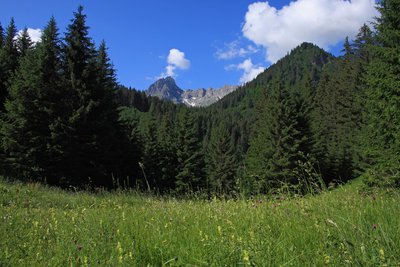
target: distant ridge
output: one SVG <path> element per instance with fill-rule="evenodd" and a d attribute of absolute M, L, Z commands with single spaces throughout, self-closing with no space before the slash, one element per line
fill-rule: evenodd
<path fill-rule="evenodd" d="M 153 83 L 145 92 L 149 96 L 155 96 L 164 99 L 170 100 L 176 103 L 180 103 L 184 104 L 188 106 L 196 107 L 207 106 L 212 104 L 223 98 L 226 95 L 236 90 L 239 86 L 225 86 L 219 89 L 209 88 L 207 89 L 203 88 L 191 90 L 183 90 L 177 86 L 175 80 L 171 77 L 165 77 L 167 78 L 162 78 Z"/>

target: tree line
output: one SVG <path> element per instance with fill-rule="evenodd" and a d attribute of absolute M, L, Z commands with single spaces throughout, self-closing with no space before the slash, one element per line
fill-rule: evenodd
<path fill-rule="evenodd" d="M 337 58 L 311 44 L 305 42 L 253 80 L 208 108 L 190 108 L 147 96 L 142 92 L 119 85 L 104 42 L 97 47 L 88 35 L 88 29 L 82 7 L 75 12 L 64 38 L 60 38 L 54 17 L 49 22 L 39 43 L 33 44 L 26 30 L 18 35 L 13 19 L 5 31 L 0 27 L 0 83 L 1 137 L 0 164 L 2 175 L 20 179 L 42 181 L 56 185 L 102 187 L 125 186 L 152 190 L 162 193 L 183 193 L 197 191 L 220 194 L 244 193 L 249 194 L 266 193 L 284 188 L 303 193 L 311 187 L 346 181 L 362 175 L 368 185 L 399 186 L 400 160 L 400 64 L 398 60 L 400 39 L 399 4 L 393 0 L 386 0 L 377 4 L 380 15 L 372 28 L 364 24 L 353 41 L 346 38 L 343 49 L 343 55 Z"/>

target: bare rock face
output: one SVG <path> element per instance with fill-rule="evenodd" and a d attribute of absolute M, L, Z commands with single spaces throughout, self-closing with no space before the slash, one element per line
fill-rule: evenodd
<path fill-rule="evenodd" d="M 146 90 L 146 94 L 150 96 L 154 96 L 158 97 L 162 99 L 167 99 L 172 101 L 176 103 L 180 102 L 181 95 L 183 92 L 183 90 L 179 88 L 176 84 L 175 80 L 171 77 L 165 77 L 167 78 L 162 78 L 158 80 L 154 83 Z"/>
<path fill-rule="evenodd" d="M 202 88 L 193 90 L 183 90 L 179 88 L 176 84 L 175 80 L 171 77 L 167 77 L 158 80 L 154 83 L 146 90 L 146 94 L 150 96 L 154 96 L 158 97 L 162 99 L 167 99 L 172 101 L 176 103 L 182 103 L 188 106 L 197 107 L 207 106 L 212 104 L 216 102 L 222 98 L 226 95 L 236 90 L 239 86 L 225 86 L 221 88 L 217 89 L 210 88 L 206 89 Z"/>
<path fill-rule="evenodd" d="M 212 104 L 216 102 L 222 98 L 226 95 L 236 90 L 238 86 L 224 86 L 224 87 L 216 89 L 210 88 L 206 89 L 202 88 L 195 90 L 185 90 L 181 96 L 181 98 L 182 102 L 189 106 L 207 106 Z"/>

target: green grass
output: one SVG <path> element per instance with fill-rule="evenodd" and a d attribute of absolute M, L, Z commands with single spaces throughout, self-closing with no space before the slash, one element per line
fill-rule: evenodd
<path fill-rule="evenodd" d="M 378 192 L 374 195 L 364 195 L 358 192 L 358 185 L 354 184 L 313 196 L 302 198 L 262 200 L 215 200 L 211 201 L 163 199 L 125 192 L 91 194 L 82 192 L 76 193 L 67 192 L 34 184 L 25 185 L 16 183 L 0 182 L 0 266 L 231 266 L 400 266 L 400 193 Z"/>

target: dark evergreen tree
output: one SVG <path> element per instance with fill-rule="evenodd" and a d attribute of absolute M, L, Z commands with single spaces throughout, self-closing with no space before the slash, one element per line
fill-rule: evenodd
<path fill-rule="evenodd" d="M 9 25 L 6 30 L 3 47 L 0 50 L 0 113 L 4 111 L 4 102 L 7 97 L 8 93 L 7 88 L 9 84 L 10 79 L 18 66 L 18 52 L 14 38 L 16 37 L 17 31 L 15 24 L 14 19 L 12 18 Z"/>
<path fill-rule="evenodd" d="M 125 148 L 120 151 L 124 152 L 123 158 L 128 158 L 128 162 L 123 161 L 123 164 L 125 164 L 124 169 L 127 168 L 131 172 L 129 182 L 129 186 L 133 187 L 136 186 L 143 186 L 143 184 L 139 184 L 140 182 L 139 178 L 142 174 L 139 163 L 143 160 L 144 140 L 139 125 L 143 114 L 132 108 L 122 107 L 124 108 L 120 108 L 120 117 L 119 121 L 123 127 L 125 137 L 128 137 L 128 143 Z M 128 148 L 129 152 L 126 152 Z"/>
<path fill-rule="evenodd" d="M 65 81 L 62 75 L 62 56 L 61 41 L 59 38 L 59 31 L 54 17 L 52 16 L 43 32 L 40 43 L 36 44 L 36 48 L 39 58 L 38 62 L 40 70 L 40 88 L 36 97 L 38 102 L 39 108 L 38 116 L 40 116 L 41 125 L 37 127 L 42 131 L 43 142 L 46 142 L 46 149 L 41 152 L 47 153 L 41 158 L 42 169 L 45 170 L 42 178 L 46 179 L 48 183 L 56 185 L 60 183 L 60 178 L 63 177 L 62 169 L 64 165 L 63 158 L 63 150 L 66 140 L 58 135 L 59 127 L 65 127 L 69 110 L 67 105 L 69 96 L 65 86 Z"/>
<path fill-rule="evenodd" d="M 160 156 L 159 155 L 160 167 L 160 171 L 161 171 L 158 183 L 159 189 L 161 191 L 165 191 L 174 189 L 175 185 L 175 178 L 177 174 L 177 152 L 175 128 L 171 118 L 169 118 L 168 113 L 164 116 L 163 116 L 159 126 L 157 135 L 158 137 L 159 150 Z"/>
<path fill-rule="evenodd" d="M 33 53 L 21 60 L 21 65 L 10 85 L 8 98 L 5 104 L 6 111 L 1 131 L 3 138 L 3 146 L 6 153 L 6 161 L 14 173 L 13 174 L 21 179 L 26 178 L 30 178 L 34 179 L 39 177 L 32 177 L 34 170 L 41 171 L 36 161 L 37 146 L 41 137 L 37 131 L 36 125 L 38 112 L 36 104 L 37 91 L 39 87 L 39 72 L 37 62 L 37 53 Z"/>
<path fill-rule="evenodd" d="M 22 32 L 19 35 L 17 39 L 17 49 L 19 53 L 19 56 L 22 57 L 26 56 L 27 53 L 32 49 L 33 45 L 33 43 L 29 35 L 28 30 L 27 28 L 24 28 Z"/>
<path fill-rule="evenodd" d="M 348 36 L 345 39 L 342 51 L 343 53 L 344 51 L 345 57 L 349 57 L 354 54 L 353 48 L 351 44 L 350 43 Z"/>
<path fill-rule="evenodd" d="M 67 117 L 62 128 L 58 128 L 57 138 L 67 140 L 62 149 L 63 151 L 65 167 L 61 170 L 66 183 L 70 183 L 78 185 L 90 182 L 93 177 L 97 177 L 105 175 L 104 166 L 99 165 L 98 161 L 93 158 L 99 157 L 98 145 L 95 134 L 97 123 L 93 117 L 98 110 L 93 110 L 99 106 L 99 102 L 94 98 L 96 93 L 96 53 L 94 45 L 88 35 L 88 28 L 86 25 L 86 17 L 83 13 L 83 7 L 80 6 L 72 19 L 65 36 L 65 44 L 63 50 L 66 80 L 66 87 L 69 91 L 69 97 L 63 101 L 68 101 Z"/>
<path fill-rule="evenodd" d="M 133 185 L 139 169 L 137 160 L 140 155 L 140 150 L 134 143 L 130 144 L 128 139 L 124 132 L 122 125 L 119 121 L 119 117 L 118 106 L 115 99 L 118 86 L 117 86 L 115 70 L 108 56 L 106 44 L 102 41 L 98 50 L 96 62 L 96 92 L 93 96 L 94 100 L 98 102 L 97 111 L 93 110 L 93 112 L 99 112 L 100 117 L 93 114 L 96 123 L 97 132 L 93 132 L 98 141 L 99 156 L 98 160 L 99 164 L 103 165 L 107 173 L 124 184 L 124 186 Z M 100 184 L 104 184 L 102 181 Z"/>
<path fill-rule="evenodd" d="M 362 108 L 360 101 L 362 90 L 360 79 L 361 75 L 361 62 L 358 56 L 360 52 L 346 39 L 343 51 L 345 54 L 326 69 L 323 77 L 320 82 L 316 93 L 312 115 L 312 124 L 315 140 L 315 147 L 316 159 L 318 162 L 318 168 L 326 182 L 337 181 L 345 181 L 353 178 L 358 167 L 359 158 L 358 137 L 360 133 Z"/>
<path fill-rule="evenodd" d="M 53 164 L 56 159 L 52 150 L 59 145 L 51 141 L 51 131 L 52 125 L 57 117 L 55 117 L 63 112 L 57 110 L 62 104 L 57 103 L 62 95 L 59 94 L 61 85 L 59 76 L 60 66 L 58 61 L 60 56 L 60 50 L 58 36 L 58 31 L 54 19 L 52 19 L 44 30 L 41 42 L 34 51 L 27 53 L 29 46 L 24 47 L 26 56 L 21 59 L 21 63 L 19 68 L 11 82 L 9 98 L 6 103 L 6 109 L 7 113 L 4 116 L 4 122 L 1 131 L 4 139 L 3 142 L 6 154 L 6 160 L 10 167 L 16 177 L 36 180 L 43 179 L 48 179 L 48 182 L 54 183 L 57 167 Z M 19 39 L 19 43 L 29 44 L 29 38 L 25 37 L 26 41 L 20 42 L 24 38 Z"/>
<path fill-rule="evenodd" d="M 198 123 L 196 117 L 190 112 L 186 110 L 182 110 L 181 116 L 179 119 L 178 133 L 177 150 L 177 161 L 178 159 L 176 182 L 176 190 L 179 192 L 188 192 L 192 190 L 196 191 L 199 190 L 204 183 L 204 160 L 198 133 Z"/>
<path fill-rule="evenodd" d="M 145 172 L 146 178 L 152 190 L 160 188 L 160 181 L 162 177 L 162 154 L 161 147 L 158 141 L 157 130 L 157 122 L 155 118 L 149 113 L 150 117 L 147 122 L 146 128 L 144 134 L 143 154 L 142 159 L 143 167 Z"/>
<path fill-rule="evenodd" d="M 375 183 L 393 186 L 400 186 L 400 95 L 400 64 L 398 59 L 400 52 L 400 2 L 396 0 L 381 0 L 378 5 L 378 9 L 381 15 L 377 20 L 376 28 L 377 34 L 377 44 L 371 47 L 371 51 L 373 58 L 368 67 L 365 78 L 366 84 L 366 114 L 365 119 L 366 125 L 365 129 L 367 137 L 365 144 L 367 157 L 372 165 L 370 169 L 371 183 Z"/>
<path fill-rule="evenodd" d="M 370 46 L 374 45 L 375 41 L 375 37 L 374 34 L 371 29 L 368 25 L 364 24 L 360 29 L 352 46 L 358 59 L 363 63 L 369 63 L 371 59 L 370 48 Z"/>
<path fill-rule="evenodd" d="M 68 118 L 64 126 L 58 134 L 59 138 L 63 136 L 68 141 L 63 148 L 65 166 L 62 171 L 69 183 L 78 184 L 89 183 L 98 186 L 111 186 L 113 176 L 118 172 L 114 165 L 118 148 L 119 128 L 117 107 L 114 94 L 116 89 L 115 76 L 105 51 L 105 46 L 101 45 L 98 54 L 88 34 L 88 28 L 86 24 L 86 17 L 83 13 L 83 8 L 79 6 L 78 11 L 74 13 L 74 18 L 68 28 L 65 38 L 65 44 L 64 48 L 66 85 L 69 91 L 69 96 L 67 100 L 69 105 Z"/>
<path fill-rule="evenodd" d="M 246 175 L 249 180 L 253 192 L 265 192 L 274 188 L 280 187 L 284 184 L 296 184 L 300 178 L 296 174 L 301 163 L 306 161 L 306 156 L 309 152 L 301 150 L 305 142 L 309 142 L 300 130 L 301 126 L 301 121 L 299 117 L 299 110 L 298 106 L 286 88 L 280 84 L 276 84 L 265 93 L 263 99 L 260 101 L 257 120 L 255 125 L 256 129 L 255 133 L 252 138 L 248 154 L 246 160 Z"/>
<path fill-rule="evenodd" d="M 0 69 L 0 123 L 2 123 L 2 112 L 4 108 L 4 105 L 5 97 L 1 95 L 6 93 L 5 92 L 3 86 L 4 86 L 2 81 L 3 75 L 3 71 L 4 70 Z M 5 157 L 2 145 L 3 142 L 2 137 L 0 132 L 0 175 L 2 174 L 4 175 L 6 171 L 5 169 L 6 167 L 4 166 L 5 162 Z M 0 22 L 0 55 L 1 57 L 4 41 L 4 30 Z M 0 66 L 2 66 L 1 62 L 0 61 Z M 1 128 L 0 131 L 1 133 Z"/>
<path fill-rule="evenodd" d="M 235 176 L 237 169 L 237 164 L 235 154 L 235 150 L 230 135 L 226 126 L 222 124 L 213 128 L 209 147 L 207 153 L 207 176 L 209 185 L 212 191 L 219 194 L 231 194 L 235 189 Z"/>
<path fill-rule="evenodd" d="M 1 24 L 1 21 L 0 24 L 0 50 L 2 49 L 4 42 L 4 30 Z"/>

